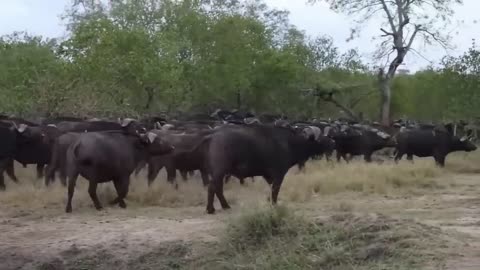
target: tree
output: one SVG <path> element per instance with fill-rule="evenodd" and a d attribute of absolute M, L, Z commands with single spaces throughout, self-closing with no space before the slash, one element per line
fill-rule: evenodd
<path fill-rule="evenodd" d="M 450 39 L 448 35 L 443 34 L 446 25 L 449 21 L 449 17 L 453 14 L 452 4 L 456 3 L 461 4 L 464 0 L 307 0 L 312 3 L 323 1 L 329 4 L 331 9 L 337 12 L 341 12 L 357 18 L 356 25 L 352 30 L 352 39 L 358 34 L 361 26 L 368 21 L 377 15 L 383 15 L 382 19 L 384 22 L 380 30 L 382 33 L 378 49 L 376 55 L 379 59 L 386 59 L 388 67 L 386 71 L 382 66 L 379 70 L 378 75 L 379 88 L 381 97 L 380 117 L 382 125 L 389 125 L 391 112 L 391 85 L 397 69 L 404 61 L 407 54 L 411 51 L 417 52 L 413 45 L 418 43 L 417 40 L 422 39 L 426 44 L 431 45 L 437 43 L 444 47 L 448 47 Z M 394 54 L 393 60 L 389 59 L 392 54 Z"/>

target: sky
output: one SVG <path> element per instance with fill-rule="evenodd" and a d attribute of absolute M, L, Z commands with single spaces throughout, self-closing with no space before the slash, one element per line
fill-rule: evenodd
<path fill-rule="evenodd" d="M 328 35 L 332 37 L 336 45 L 343 51 L 356 47 L 367 61 L 371 58 L 371 54 L 374 49 L 370 38 L 381 35 L 377 21 L 373 21 L 365 26 L 361 33 L 361 37 L 349 42 L 346 41 L 350 33 L 352 22 L 347 16 L 332 12 L 325 3 L 307 4 L 305 0 L 265 0 L 270 6 L 280 9 L 284 9 L 290 11 L 290 21 L 300 29 L 305 31 L 309 36 Z M 0 35 L 10 34 L 14 31 L 26 31 L 30 33 L 47 37 L 61 37 L 65 35 L 65 26 L 62 22 L 60 16 L 71 0 L 0 0 Z M 447 51 L 439 46 L 418 48 L 423 57 L 410 53 L 405 60 L 405 68 L 415 71 L 427 65 L 432 61 L 437 62 L 443 55 L 459 55 L 470 47 L 474 38 L 480 41 L 480 17 L 479 13 L 480 7 L 480 0 L 464 0 L 464 4 L 455 8 L 455 15 L 452 19 L 452 26 L 448 31 L 453 30 L 454 35 L 452 44 L 456 47 L 452 50 Z"/>

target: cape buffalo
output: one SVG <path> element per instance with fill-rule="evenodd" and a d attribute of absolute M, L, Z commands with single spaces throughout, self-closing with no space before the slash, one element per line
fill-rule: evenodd
<path fill-rule="evenodd" d="M 98 210 L 102 209 L 96 193 L 97 184 L 106 182 L 113 181 L 118 196 L 110 204 L 117 204 L 124 209 L 126 206 L 124 199 L 128 192 L 130 176 L 140 160 L 144 159 L 150 155 L 158 155 L 167 154 L 175 148 L 167 143 L 155 134 L 150 132 L 142 134 L 137 134 L 133 135 L 119 131 L 105 131 L 99 132 L 83 133 L 76 141 L 71 144 L 67 150 L 68 201 L 66 208 L 67 213 L 73 212 L 71 202 L 74 192 L 76 181 L 79 174 L 89 181 L 89 186 L 88 191 L 96 209 Z"/>
<path fill-rule="evenodd" d="M 424 157 L 433 156 L 437 165 L 443 167 L 444 167 L 446 157 L 449 153 L 457 151 L 464 151 L 468 152 L 476 150 L 477 148 L 469 139 L 468 137 L 459 138 L 455 136 L 447 129 L 440 129 L 436 128 L 434 129 L 420 129 L 410 130 L 398 133 L 396 137 L 397 142 L 395 160 L 397 162 L 402 158 L 404 154 L 407 154 L 409 160 L 413 160 L 413 155 L 420 157 Z"/>
<path fill-rule="evenodd" d="M 203 155 L 194 149 L 194 148 L 202 138 L 214 132 L 214 130 L 207 130 L 190 134 L 177 134 L 167 131 L 153 130 L 153 132 L 162 137 L 166 141 L 175 147 L 175 149 L 172 153 L 160 156 L 151 157 L 148 161 L 148 184 L 150 185 L 157 176 L 160 170 L 165 167 L 167 174 L 167 180 L 171 183 L 175 183 L 175 187 L 178 187 L 175 181 L 176 175 L 176 170 L 180 170 L 182 173 L 182 178 L 186 181 L 186 172 L 189 171 L 200 170 L 204 185 L 208 185 L 208 176 L 203 167 Z"/>
<path fill-rule="evenodd" d="M 206 164 L 212 177 L 208 190 L 207 211 L 210 215 L 215 212 L 213 202 L 215 194 L 219 200 L 223 209 L 231 208 L 224 197 L 223 191 L 224 177 L 229 174 L 240 179 L 255 176 L 263 176 L 272 187 L 271 199 L 273 204 L 276 204 L 279 191 L 285 175 L 289 169 L 300 161 L 306 160 L 310 157 L 323 151 L 323 146 L 312 138 L 308 139 L 287 128 L 264 126 L 258 125 L 250 126 L 227 126 L 220 128 L 214 133 L 204 138 L 198 147 L 203 148 L 202 152 L 205 153 Z"/>
<path fill-rule="evenodd" d="M 51 151 L 50 159 L 46 168 L 45 183 L 47 185 L 54 180 L 55 172 L 59 169 L 61 182 L 64 186 L 66 183 L 66 177 L 65 166 L 66 154 L 68 146 L 80 136 L 78 135 L 85 132 L 104 131 L 122 131 L 129 134 L 136 134 L 140 132 L 145 132 L 145 128 L 136 120 L 130 118 L 126 118 L 118 123 L 114 122 L 99 121 L 87 122 L 63 122 L 58 125 L 49 125 L 46 134 L 45 140 L 47 141 Z"/>
<path fill-rule="evenodd" d="M 347 155 L 348 153 L 352 156 L 359 155 L 363 155 L 366 162 L 372 162 L 372 153 L 385 147 L 395 147 L 395 142 L 390 135 L 382 131 L 375 129 L 360 129 L 344 126 L 340 131 L 332 134 L 332 137 L 335 141 L 335 148 L 337 152 L 337 162 L 342 158 L 348 162 Z"/>

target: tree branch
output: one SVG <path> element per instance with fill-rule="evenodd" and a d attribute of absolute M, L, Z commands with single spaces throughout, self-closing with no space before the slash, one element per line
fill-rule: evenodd
<path fill-rule="evenodd" d="M 389 10 L 387 5 L 386 4 L 385 0 L 380 0 L 383 8 L 386 13 L 388 20 L 389 23 L 393 33 L 395 33 L 397 30 L 395 26 L 394 19 L 391 14 L 391 12 Z"/>
<path fill-rule="evenodd" d="M 354 120 L 360 120 L 356 113 L 339 102 L 333 97 L 333 91 L 330 91 L 326 93 L 325 92 L 316 94 L 318 95 L 321 99 L 327 102 L 329 102 L 333 104 L 344 111 L 348 116 Z"/>
<path fill-rule="evenodd" d="M 394 33 L 389 32 L 382 28 L 379 29 L 386 34 L 382 35 L 384 37 L 389 35 L 394 36 Z"/>

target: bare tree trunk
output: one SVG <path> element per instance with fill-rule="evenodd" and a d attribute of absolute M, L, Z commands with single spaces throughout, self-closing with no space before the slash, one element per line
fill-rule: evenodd
<path fill-rule="evenodd" d="M 147 99 L 145 105 L 145 110 L 149 110 L 152 104 L 154 96 L 154 89 L 152 87 L 146 86 L 148 87 L 144 87 L 144 91 L 145 90 L 147 95 Z"/>
<path fill-rule="evenodd" d="M 379 83 L 380 83 L 381 105 L 380 116 L 381 124 L 384 126 L 389 126 L 390 124 L 390 116 L 391 100 L 391 96 L 390 79 L 386 78 L 382 78 Z"/>

